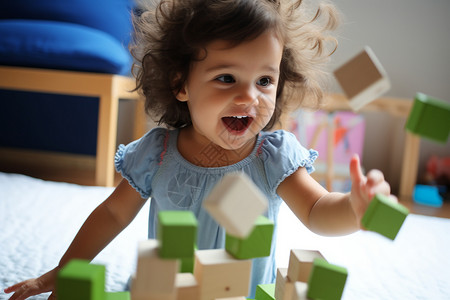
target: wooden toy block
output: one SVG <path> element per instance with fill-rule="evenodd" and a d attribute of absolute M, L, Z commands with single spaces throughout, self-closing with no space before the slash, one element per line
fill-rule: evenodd
<path fill-rule="evenodd" d="M 247 238 L 243 238 L 235 237 L 227 233 L 226 238 L 225 247 L 228 252 L 236 258 L 241 259 L 246 259 L 269 256 L 271 251 L 271 246 L 274 227 L 273 222 L 264 216 L 259 216 L 257 219 L 251 232 Z"/>
<path fill-rule="evenodd" d="M 422 93 L 417 93 L 406 124 L 406 129 L 409 131 L 422 137 L 428 138 L 438 142 L 445 143 L 448 139 L 450 128 L 450 102 L 446 102 L 426 95 Z"/>
<path fill-rule="evenodd" d="M 307 283 L 298 281 L 294 283 L 294 288 L 293 295 L 291 299 L 294 300 L 305 300 L 309 299 L 307 296 L 308 287 Z"/>
<path fill-rule="evenodd" d="M 129 292 L 107 292 L 106 295 L 106 300 L 131 300 L 131 297 Z"/>
<path fill-rule="evenodd" d="M 256 286 L 255 299 L 257 300 L 275 300 L 275 284 L 260 284 Z"/>
<path fill-rule="evenodd" d="M 178 258 L 193 258 L 194 254 L 194 246 L 196 242 L 197 226 L 197 221 L 195 215 L 190 211 L 161 211 L 158 215 L 158 234 L 157 232 L 160 248 L 159 253 L 160 257 L 169 259 Z"/>
<path fill-rule="evenodd" d="M 337 299 L 341 299 L 344 289 L 348 274 L 347 269 L 343 267 L 328 263 L 325 259 L 316 258 L 313 263 L 313 267 L 308 281 L 308 286 L 307 297 L 312 299 L 333 300 Z"/>
<path fill-rule="evenodd" d="M 230 235 L 241 238 L 245 238 L 249 235 L 258 216 L 264 213 L 268 206 L 268 202 L 265 196 L 246 174 L 242 173 L 232 173 L 224 176 L 222 180 L 215 186 L 207 198 L 205 199 L 203 204 L 205 208 L 211 215 L 225 230 Z"/>
<path fill-rule="evenodd" d="M 176 296 L 175 279 L 179 269 L 179 261 L 174 259 L 172 260 L 159 258 L 159 241 L 150 239 L 145 241 L 140 242 L 138 249 L 138 260 L 135 280 L 132 281 L 131 294 L 133 300 L 138 299 L 144 299 L 151 300 L 155 299 L 164 300 L 168 299 L 175 300 Z"/>
<path fill-rule="evenodd" d="M 275 285 L 275 299 L 278 300 L 291 300 L 293 296 L 294 288 L 294 282 L 290 281 L 287 274 L 288 274 L 288 269 L 286 268 L 277 268 L 277 273 Z"/>
<path fill-rule="evenodd" d="M 194 275 L 200 287 L 200 295 L 199 300 L 209 300 L 219 298 L 247 296 L 249 292 L 252 262 L 251 260 L 239 260 L 234 258 L 223 249 L 213 249 L 211 250 L 200 250 L 196 251 L 195 256 Z"/>
<path fill-rule="evenodd" d="M 340 67 L 334 71 L 335 78 L 350 101 L 349 103 L 352 109 L 356 111 L 379 97 L 390 89 L 390 82 L 386 72 L 370 47 L 365 47 L 363 51 L 358 54 L 345 63 Z"/>
<path fill-rule="evenodd" d="M 221 298 L 217 298 L 214 300 L 247 300 L 247 298 L 243 296 L 241 297 L 235 297 Z"/>
<path fill-rule="evenodd" d="M 312 269 L 314 260 L 318 258 L 324 259 L 323 255 L 319 251 L 313 250 L 308 250 L 294 249 L 290 251 L 290 256 L 288 270 L 288 277 L 291 282 L 301 281 L 302 282 L 308 282 L 309 277 Z"/>
<path fill-rule="evenodd" d="M 361 221 L 363 227 L 368 230 L 377 232 L 382 235 L 393 240 L 394 240 L 409 212 L 406 207 L 389 199 L 388 197 L 381 194 L 376 194 L 370 203 Z"/>
<path fill-rule="evenodd" d="M 176 281 L 175 284 L 177 292 L 177 300 L 198 300 L 199 296 L 199 286 L 193 274 L 191 273 L 178 273 L 176 277 Z"/>
<path fill-rule="evenodd" d="M 85 260 L 73 259 L 59 271 L 57 278 L 57 285 L 56 290 L 58 299 L 63 300 L 77 300 L 81 299 L 90 300 L 103 300 L 106 298 L 105 287 L 105 266 L 92 264 Z"/>

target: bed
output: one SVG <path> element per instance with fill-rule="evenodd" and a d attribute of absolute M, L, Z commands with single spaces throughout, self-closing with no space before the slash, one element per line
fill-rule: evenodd
<path fill-rule="evenodd" d="M 283 204 L 280 211 L 277 255 L 277 263 L 279 267 L 287 267 L 290 248 L 319 249 L 329 261 L 347 268 L 349 275 L 342 299 L 450 299 L 450 220 L 410 214 L 394 242 L 374 233 L 361 231 L 347 236 L 336 238 L 319 237 L 308 231 L 292 214 Z M 0 173 L 0 299 L 8 299 L 9 295 L 2 293 L 5 287 L 22 280 L 40 275 L 55 266 L 88 214 L 112 192 L 112 188 L 79 186 L 74 184 L 51 182 L 16 174 Z M 132 223 L 101 253 L 93 261 L 107 266 L 106 290 L 120 291 L 125 289 L 129 276 L 135 269 L 137 244 L 147 236 L 148 202 Z M 43 294 L 29 299 L 47 299 L 48 294 Z"/>

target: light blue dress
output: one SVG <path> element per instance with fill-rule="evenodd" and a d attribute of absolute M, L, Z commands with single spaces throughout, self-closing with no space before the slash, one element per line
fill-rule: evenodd
<path fill-rule="evenodd" d="M 224 248 L 225 238 L 225 230 L 217 224 L 202 206 L 202 202 L 216 184 L 228 172 L 243 172 L 248 175 L 267 197 L 269 202 L 268 209 L 265 215 L 274 222 L 275 226 L 270 257 L 253 259 L 251 291 L 249 296 L 253 298 L 257 284 L 273 283 L 276 277 L 275 251 L 276 239 L 276 223 L 280 205 L 282 200 L 276 193 L 277 188 L 280 183 L 300 167 L 305 167 L 310 174 L 314 169 L 312 165 L 318 154 L 315 150 L 308 150 L 301 146 L 294 135 L 285 131 L 265 132 L 260 133 L 252 153 L 247 157 L 239 162 L 225 167 L 209 168 L 199 167 L 185 160 L 177 150 L 177 141 L 179 130 L 169 130 L 162 128 L 155 128 L 140 139 L 125 146 L 121 144 L 116 154 L 115 163 L 117 169 L 141 195 L 145 199 L 151 198 L 149 221 L 149 232 L 148 237 L 152 239 L 156 238 L 157 220 L 158 212 L 164 210 L 191 210 L 198 219 L 197 249 L 211 249 Z M 203 156 L 208 157 L 207 148 Z"/>

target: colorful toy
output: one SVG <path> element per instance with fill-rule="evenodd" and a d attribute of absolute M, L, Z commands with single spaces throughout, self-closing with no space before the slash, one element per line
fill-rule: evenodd
<path fill-rule="evenodd" d="M 331 300 L 336 299 L 341 299 L 344 289 L 346 281 L 348 274 L 346 268 L 335 265 L 328 263 L 325 259 L 316 258 L 313 263 L 313 267 L 308 281 L 307 297 L 313 299 Z"/>
<path fill-rule="evenodd" d="M 243 173 L 232 173 L 224 176 L 222 180 L 215 186 L 209 195 L 204 201 L 203 206 L 220 225 L 225 228 L 226 232 L 233 236 L 241 238 L 246 238 L 250 233 L 258 216 L 260 216 L 267 208 L 267 200 L 264 195 L 248 176 Z"/>
<path fill-rule="evenodd" d="M 233 257 L 223 249 L 214 249 L 212 250 L 198 250 L 195 254 L 195 258 L 194 275 L 200 287 L 200 295 L 199 300 L 207 300 L 219 298 L 244 296 L 248 294 L 250 285 L 250 281 L 252 260 L 239 260 Z"/>
<path fill-rule="evenodd" d="M 255 296 L 255 299 L 258 300 L 275 300 L 275 284 L 259 284 L 261 285 L 257 285 Z"/>
<path fill-rule="evenodd" d="M 413 199 L 414 201 L 415 202 L 419 204 L 424 205 L 435 207 L 442 207 L 443 203 L 443 199 L 439 193 L 438 187 L 434 186 L 425 185 L 417 184 L 414 189 Z"/>
<path fill-rule="evenodd" d="M 352 109 L 356 111 L 365 105 L 376 99 L 389 90 L 391 86 L 386 72 L 370 47 L 365 47 L 363 51 L 358 54 L 334 71 L 334 75 L 346 95 L 350 101 L 349 103 Z"/>
<path fill-rule="evenodd" d="M 302 250 L 298 249 L 296 250 L 291 250 L 290 255 L 288 273 L 288 277 L 290 281 L 294 282 L 299 281 L 304 282 L 308 282 L 311 271 L 313 267 L 313 263 L 316 258 L 325 259 L 319 251 L 309 250 Z"/>
<path fill-rule="evenodd" d="M 197 227 L 197 221 L 195 215 L 190 211 L 161 211 L 158 215 L 158 239 L 160 243 L 159 257 L 164 258 L 169 258 L 182 259 L 180 258 L 192 259 L 194 255 L 194 249 L 196 241 Z"/>
<path fill-rule="evenodd" d="M 376 194 L 370 203 L 361 221 L 362 225 L 368 230 L 377 232 L 393 240 L 394 240 L 409 212 L 406 207 L 393 201 L 386 196 L 381 194 Z"/>
<path fill-rule="evenodd" d="M 269 256 L 271 251 L 272 235 L 273 235 L 274 225 L 272 221 L 267 218 L 263 216 L 259 216 L 254 225 L 253 229 L 248 237 L 243 239 L 226 234 L 226 244 L 225 246 L 228 253 L 239 259 L 247 259 L 259 257 Z"/>
<path fill-rule="evenodd" d="M 438 142 L 445 143 L 448 139 L 450 128 L 450 103 L 431 97 L 422 93 L 417 93 L 406 124 L 406 129 L 413 133 L 422 137 L 428 138 Z"/>

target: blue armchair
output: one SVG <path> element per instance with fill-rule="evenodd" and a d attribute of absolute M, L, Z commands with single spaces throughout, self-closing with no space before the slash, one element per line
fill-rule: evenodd
<path fill-rule="evenodd" d="M 99 99 L 97 138 L 95 165 L 96 185 L 112 186 L 114 177 L 114 156 L 116 144 L 117 123 L 119 99 L 128 99 L 139 100 L 138 92 L 129 92 L 134 89 L 135 82 L 129 75 L 132 60 L 127 49 L 132 29 L 129 10 L 133 9 L 133 0 L 73 0 L 69 1 L 53 0 L 14 0 L 16 1 L 0 1 L 0 89 L 9 90 L 25 91 L 94 97 Z M 142 135 L 145 130 L 145 122 L 142 101 L 138 101 L 137 118 L 135 124 L 135 137 Z"/>

